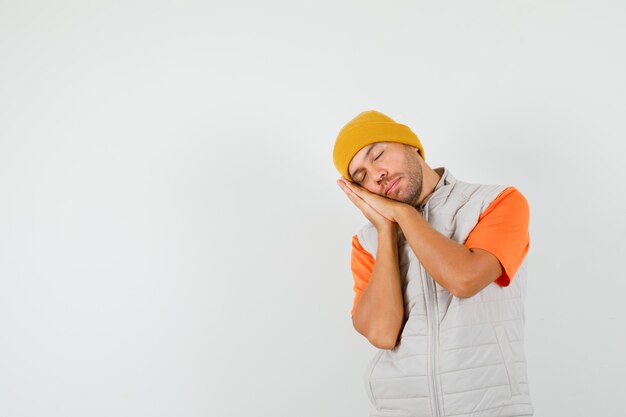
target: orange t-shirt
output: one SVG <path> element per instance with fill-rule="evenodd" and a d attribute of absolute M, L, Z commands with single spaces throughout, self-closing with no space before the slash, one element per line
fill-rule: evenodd
<path fill-rule="evenodd" d="M 494 281 L 502 287 L 509 286 L 510 278 L 514 276 L 527 253 L 529 248 L 529 208 L 526 198 L 514 187 L 509 187 L 502 191 L 480 216 L 476 225 L 469 235 L 464 244 L 468 248 L 479 248 L 488 251 L 497 257 L 503 268 L 503 274 Z M 358 300 L 369 281 L 375 262 L 375 258 L 360 245 L 356 234 L 352 239 L 351 269 L 353 274 L 355 295 L 351 314 L 354 315 Z"/>

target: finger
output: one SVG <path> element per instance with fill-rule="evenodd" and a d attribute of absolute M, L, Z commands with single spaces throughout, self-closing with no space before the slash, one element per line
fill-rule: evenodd
<path fill-rule="evenodd" d="M 347 196 L 358 209 L 367 217 L 374 215 L 382 216 L 388 220 L 393 221 L 380 212 L 374 207 L 346 187 L 344 190 Z"/>
<path fill-rule="evenodd" d="M 345 187 L 348 189 L 360 198 L 369 203 L 372 198 L 373 194 L 364 188 L 356 184 L 347 182 L 344 182 Z"/>
<path fill-rule="evenodd" d="M 354 192 L 358 195 L 363 195 L 367 193 L 368 193 L 368 191 L 362 187 L 357 184 L 344 179 L 344 184 Z"/>
<path fill-rule="evenodd" d="M 356 184 L 353 183 L 344 178 L 343 178 L 340 180 L 344 187 L 348 188 L 354 192 L 355 191 L 357 187 Z"/>
<path fill-rule="evenodd" d="M 346 184 L 340 179 L 336 181 L 336 182 L 341 189 L 345 192 L 348 192 L 349 190 Z"/>
<path fill-rule="evenodd" d="M 345 191 L 358 196 L 358 194 L 356 193 L 354 188 L 350 186 L 351 185 L 344 180 L 338 180 L 337 182 L 341 188 Z"/>
<path fill-rule="evenodd" d="M 354 203 L 361 209 L 360 205 L 365 203 L 366 202 L 362 199 L 349 188 L 348 187 L 344 185 L 342 188 L 345 193 L 348 197 Z"/>
<path fill-rule="evenodd" d="M 353 204 L 359 208 L 364 214 L 368 213 L 375 212 L 380 215 L 377 210 L 356 194 L 352 190 L 347 187 L 343 187 L 344 191 Z"/>

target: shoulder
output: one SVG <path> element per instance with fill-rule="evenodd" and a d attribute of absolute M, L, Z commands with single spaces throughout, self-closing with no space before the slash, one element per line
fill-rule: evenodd
<path fill-rule="evenodd" d="M 491 215 L 492 216 L 497 213 L 500 216 L 511 216 L 515 218 L 524 218 L 529 216 L 529 205 L 527 200 L 523 194 L 514 186 L 509 186 L 499 193 L 495 199 L 490 203 L 485 211 L 481 215 L 479 221 L 484 218 Z"/>

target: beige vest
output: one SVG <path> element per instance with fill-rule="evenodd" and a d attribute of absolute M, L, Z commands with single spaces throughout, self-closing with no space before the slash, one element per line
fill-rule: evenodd
<path fill-rule="evenodd" d="M 524 302 L 526 281 L 527 256 L 523 261 L 508 287 L 500 287 L 494 281 L 471 298 L 458 298 L 434 281 L 418 260 L 399 229 L 398 238 L 399 262 L 404 300 L 406 321 L 395 349 L 377 351 L 364 376 L 366 389 L 372 404 L 370 417 L 492 417 L 533 416 L 533 409 L 529 395 L 524 348 Z M 464 243 L 477 222 L 480 215 L 507 186 L 470 184 L 455 179 L 445 167 L 435 169 L 442 176 L 433 192 L 419 209 L 422 215 L 437 231 L 459 243 Z M 356 234 L 363 248 L 375 256 L 377 248 L 377 230 L 369 223 Z"/>

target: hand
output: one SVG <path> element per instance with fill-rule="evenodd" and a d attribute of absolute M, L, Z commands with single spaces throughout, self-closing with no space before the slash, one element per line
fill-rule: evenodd
<path fill-rule="evenodd" d="M 349 181 L 342 176 L 338 181 L 342 187 L 348 188 L 354 194 L 368 205 L 387 219 L 394 222 L 397 222 L 399 211 L 407 204 L 373 193 L 358 185 Z"/>
<path fill-rule="evenodd" d="M 388 228 L 394 230 L 397 226 L 396 222 L 387 218 L 377 211 L 360 197 L 341 179 L 336 182 L 342 189 L 353 203 L 361 210 L 364 215 L 376 228 L 379 232 Z"/>

